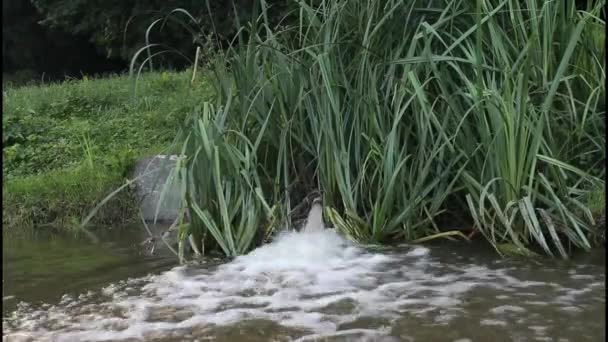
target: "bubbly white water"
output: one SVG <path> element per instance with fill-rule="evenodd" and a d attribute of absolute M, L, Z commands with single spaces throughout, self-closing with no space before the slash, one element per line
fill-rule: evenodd
<path fill-rule="evenodd" d="M 208 268 L 178 267 L 159 275 L 129 280 L 106 287 L 100 293 L 92 292 L 73 298 L 65 296 L 61 303 L 53 306 L 34 307 L 24 304 L 9 317 L 2 321 L 7 338 L 30 337 L 37 341 L 83 341 L 150 340 L 156 336 L 175 337 L 179 340 L 201 340 L 219 326 L 228 326 L 250 320 L 272 321 L 284 328 L 299 331 L 297 338 L 303 341 L 326 336 L 355 335 L 373 340 L 389 333 L 391 323 L 407 314 L 440 326 L 464 314 L 463 301 L 477 287 L 501 291 L 504 297 L 502 304 L 487 311 L 487 317 L 479 321 L 478 325 L 503 326 L 505 321 L 526 313 L 527 309 L 509 302 L 509 296 L 540 288 L 564 293 L 557 299 L 561 305 L 574 306 L 585 291 L 564 288 L 559 285 L 540 281 L 521 281 L 509 275 L 505 269 L 492 269 L 477 265 L 442 265 L 430 256 L 430 250 L 424 247 L 403 247 L 399 253 L 373 253 L 349 243 L 332 229 L 322 229 L 320 207 L 311 211 L 307 225 L 301 232 L 286 232 L 274 241 L 228 263 Z M 355 323 L 366 317 L 372 317 L 380 322 L 371 329 L 358 328 Z M 544 327 L 537 324 L 534 330 L 542 334 Z M 604 286 L 602 281 L 595 286 Z"/>

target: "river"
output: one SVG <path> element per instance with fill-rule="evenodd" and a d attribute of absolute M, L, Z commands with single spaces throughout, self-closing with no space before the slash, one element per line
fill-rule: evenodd
<path fill-rule="evenodd" d="M 119 230 L 104 233 L 98 243 L 68 234 L 34 234 L 3 237 L 3 341 L 348 341 L 605 341 L 605 251 L 601 250 L 576 256 L 570 261 L 543 259 L 537 260 L 501 259 L 483 243 L 448 242 L 421 246 L 404 245 L 387 248 L 365 248 L 348 243 L 331 229 L 319 231 L 283 234 L 274 241 L 230 262 L 210 260 L 196 266 L 179 266 L 171 254 L 159 247 L 151 257 L 140 244 L 144 237 L 140 230 Z"/>

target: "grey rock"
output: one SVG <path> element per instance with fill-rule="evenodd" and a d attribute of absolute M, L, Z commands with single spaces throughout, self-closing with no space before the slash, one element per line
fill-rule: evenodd
<path fill-rule="evenodd" d="M 161 194 L 164 186 L 166 185 L 168 177 L 171 171 L 175 166 L 178 156 L 174 155 L 156 155 L 138 160 L 135 165 L 132 177 L 138 179 L 134 182 L 136 199 L 139 203 L 144 219 L 148 222 L 154 222 L 157 208 L 161 199 Z M 177 217 L 179 206 L 179 191 L 174 185 L 168 184 L 169 188 L 163 200 L 160 204 L 158 215 L 156 217 L 156 222 L 165 222 L 174 221 Z"/>

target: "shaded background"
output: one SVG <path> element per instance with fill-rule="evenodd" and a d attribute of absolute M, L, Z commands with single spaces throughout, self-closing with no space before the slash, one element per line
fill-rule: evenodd
<path fill-rule="evenodd" d="M 67 77 L 123 72 L 128 69 L 130 60 L 136 51 L 145 45 L 145 32 L 154 20 L 164 17 L 176 8 L 184 8 L 198 21 L 196 22 L 181 13 L 172 16 L 178 20 L 169 20 L 163 25 L 157 25 L 151 33 L 151 43 L 163 43 L 187 56 L 189 60 L 174 54 L 164 54 L 154 59 L 154 67 L 165 69 L 181 69 L 191 64 L 197 44 L 209 49 L 224 46 L 234 37 L 237 17 L 243 21 L 251 18 L 254 1 L 248 0 L 136 0 L 3 0 L 3 40 L 2 44 L 3 60 L 3 79 L 18 83 L 45 80 L 59 80 Z M 268 1 L 273 9 L 273 20 L 285 11 L 287 0 Z M 212 42 L 207 39 L 214 30 L 218 33 L 219 39 Z"/>
<path fill-rule="evenodd" d="M 163 17 L 176 8 L 184 8 L 199 22 L 194 22 L 182 14 L 175 15 L 181 22 L 169 21 L 162 27 L 158 25 L 151 33 L 151 43 L 164 43 L 190 58 L 194 58 L 196 44 L 202 46 L 204 51 L 225 47 L 234 36 L 238 18 L 241 23 L 254 16 L 255 0 L 2 0 L 3 18 L 3 79 L 16 84 L 32 82 L 61 80 L 67 76 L 77 78 L 82 76 L 125 72 L 128 68 L 130 60 L 136 51 L 145 45 L 145 31 L 155 19 Z M 155 68 L 181 70 L 192 62 L 175 54 L 164 54 L 154 59 Z M 289 5 L 294 0 L 265 0 L 271 8 L 269 20 L 276 25 L 288 11 Z M 220 40 L 210 42 L 207 37 L 215 30 Z M 576 0 L 577 6 L 584 6 L 589 0 Z"/>

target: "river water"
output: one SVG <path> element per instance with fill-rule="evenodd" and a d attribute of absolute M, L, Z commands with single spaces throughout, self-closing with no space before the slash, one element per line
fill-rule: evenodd
<path fill-rule="evenodd" d="M 350 244 L 330 229 L 298 233 L 285 233 L 274 241 L 230 262 L 211 260 L 196 266 L 178 266 L 171 254 L 158 248 L 154 256 L 147 255 L 139 244 L 144 235 L 122 231 L 105 234 L 97 245 L 83 237 L 50 235 L 3 238 L 3 341 L 419 341 L 605 341 L 605 252 L 601 250 L 575 257 L 572 261 L 499 259 L 485 244 L 449 242 L 428 246 L 404 245 L 382 249 L 364 248 Z"/>

